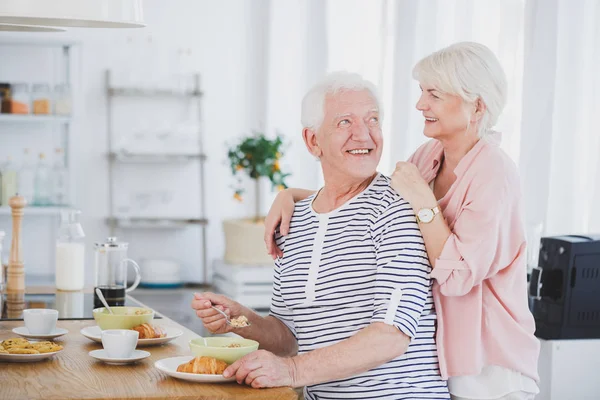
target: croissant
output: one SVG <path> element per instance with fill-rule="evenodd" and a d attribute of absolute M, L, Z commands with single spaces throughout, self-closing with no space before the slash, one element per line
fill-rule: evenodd
<path fill-rule="evenodd" d="M 145 323 L 132 328 L 132 330 L 139 331 L 139 339 L 149 339 L 162 338 L 166 336 L 166 333 L 159 327 Z"/>
<path fill-rule="evenodd" d="M 181 372 L 199 374 L 212 374 L 221 375 L 228 366 L 228 364 L 220 360 L 218 360 L 212 357 L 198 356 L 186 363 L 179 365 L 176 372 Z"/>

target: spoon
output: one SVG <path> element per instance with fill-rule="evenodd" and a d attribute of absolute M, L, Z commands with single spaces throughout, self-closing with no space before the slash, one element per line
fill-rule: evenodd
<path fill-rule="evenodd" d="M 223 311 L 214 306 L 212 306 L 210 307 L 224 316 L 226 320 L 226 323 L 230 326 L 232 326 L 239 329 L 239 328 L 248 327 L 252 325 L 250 323 L 246 323 L 248 324 L 244 326 L 236 326 L 233 324 L 232 324 L 230 319 L 228 315 Z"/>
<path fill-rule="evenodd" d="M 114 314 L 112 310 L 109 306 L 104 297 L 100 289 L 96 287 L 95 292 L 101 301 L 102 303 L 109 312 L 110 314 Z"/>

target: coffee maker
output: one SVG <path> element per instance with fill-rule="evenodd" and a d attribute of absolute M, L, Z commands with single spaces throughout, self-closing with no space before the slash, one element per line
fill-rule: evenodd
<path fill-rule="evenodd" d="M 600 338 L 600 234 L 594 235 L 569 235 L 542 238 L 539 254 L 539 266 L 533 268 L 529 286 L 530 305 L 536 324 L 536 336 L 543 339 L 579 339 Z"/>
<path fill-rule="evenodd" d="M 95 243 L 95 289 L 99 289 L 104 297 L 109 306 L 123 306 L 125 303 L 125 297 L 127 293 L 135 289 L 140 282 L 141 278 L 140 269 L 138 265 L 134 260 L 127 258 L 128 243 L 124 242 L 119 242 L 116 237 L 108 237 L 105 242 Z M 134 268 L 136 276 L 134 283 L 129 287 L 127 287 L 127 266 L 130 265 Z M 104 306 L 101 301 L 95 293 L 94 298 L 94 306 L 95 308 Z"/>

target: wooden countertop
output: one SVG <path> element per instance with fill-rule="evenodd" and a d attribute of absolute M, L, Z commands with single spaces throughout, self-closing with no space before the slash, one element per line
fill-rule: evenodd
<path fill-rule="evenodd" d="M 62 399 L 66 398 L 89 399 L 193 399 L 205 400 L 248 399 L 296 400 L 299 396 L 292 388 L 255 389 L 235 383 L 217 384 L 194 383 L 171 378 L 154 367 L 154 362 L 164 358 L 191 354 L 188 345 L 189 340 L 199 336 L 164 316 L 156 322 L 158 325 L 175 327 L 183 331 L 183 335 L 165 345 L 140 348 L 151 353 L 150 357 L 135 364 L 119 366 L 108 365 L 89 356 L 89 351 L 103 348 L 100 344 L 86 338 L 79 332 L 83 327 L 96 325 L 94 320 L 59 320 L 57 326 L 68 330 L 69 333 L 53 340 L 64 345 L 64 350 L 51 358 L 38 362 L 26 363 L 0 362 L 0 398 L 13 400 L 24 399 Z M 14 327 L 24 326 L 23 321 L 0 321 L 0 340 L 18 336 L 11 331 Z"/>

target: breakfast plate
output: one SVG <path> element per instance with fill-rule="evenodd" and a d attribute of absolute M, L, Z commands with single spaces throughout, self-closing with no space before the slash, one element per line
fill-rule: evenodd
<path fill-rule="evenodd" d="M 146 339 L 138 339 L 137 347 L 147 346 L 151 346 L 164 344 L 181 336 L 184 333 L 179 329 L 167 326 L 161 326 L 160 328 L 165 332 L 166 336 L 162 338 Z M 101 333 L 102 331 L 99 326 L 89 326 L 81 329 L 80 333 L 87 338 L 93 341 L 100 343 L 102 342 Z"/>
<path fill-rule="evenodd" d="M 165 358 L 155 362 L 155 367 L 161 371 L 172 377 L 179 379 L 193 382 L 216 383 L 223 383 L 235 381 L 235 375 L 229 378 L 225 378 L 223 375 L 209 374 L 200 374 L 177 372 L 178 366 L 188 362 L 194 358 L 194 356 L 180 356 L 176 357 Z"/>

